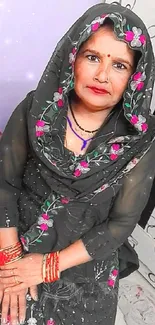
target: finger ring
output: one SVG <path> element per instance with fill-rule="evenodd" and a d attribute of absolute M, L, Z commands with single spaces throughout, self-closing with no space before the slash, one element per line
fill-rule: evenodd
<path fill-rule="evenodd" d="M 20 283 L 17 278 L 18 277 L 14 276 L 14 280 L 16 284 L 19 284 Z"/>

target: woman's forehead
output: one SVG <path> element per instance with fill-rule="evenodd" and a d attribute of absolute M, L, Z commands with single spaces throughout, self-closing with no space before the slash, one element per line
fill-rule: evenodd
<path fill-rule="evenodd" d="M 91 35 L 87 41 L 82 45 L 80 52 L 82 51 L 91 50 L 95 50 L 101 54 L 111 54 L 111 56 L 117 56 L 123 54 L 121 55 L 133 56 L 134 52 L 128 45 L 127 43 L 120 40 L 117 37 L 112 29 L 105 26 L 106 27 L 101 27 L 98 31 Z"/>

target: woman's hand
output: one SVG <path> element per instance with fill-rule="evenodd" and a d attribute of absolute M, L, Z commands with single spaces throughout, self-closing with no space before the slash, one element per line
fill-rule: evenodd
<path fill-rule="evenodd" d="M 24 323 L 26 314 L 26 295 L 28 290 L 27 289 L 23 289 L 25 290 L 22 290 L 17 293 L 4 293 L 2 301 L 1 322 L 1 324 L 7 324 L 8 318 L 9 316 L 9 323 L 14 324 L 20 324 Z"/>
<path fill-rule="evenodd" d="M 1 322 L 3 324 L 7 324 L 8 318 L 9 316 L 9 320 L 11 324 L 24 324 L 25 319 L 26 315 L 26 295 L 28 291 L 28 289 L 25 289 L 15 293 L 4 293 L 2 301 Z M 38 300 L 37 292 L 37 288 L 38 287 L 34 286 L 29 289 L 29 291 L 31 296 L 33 300 Z"/>
<path fill-rule="evenodd" d="M 13 263 L 13 265 L 10 265 L 10 269 L 1 268 L 0 273 L 0 284 L 4 285 L 7 289 L 3 292 L 12 293 L 16 293 L 20 291 L 41 283 L 43 282 L 42 273 L 42 265 L 43 255 L 41 254 L 28 254 L 21 259 L 16 262 Z"/>

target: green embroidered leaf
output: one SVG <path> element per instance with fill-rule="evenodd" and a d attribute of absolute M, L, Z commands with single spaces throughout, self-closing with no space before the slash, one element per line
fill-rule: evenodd
<path fill-rule="evenodd" d="M 129 108 L 132 106 L 128 103 L 125 103 L 125 105 L 128 109 Z"/>
<path fill-rule="evenodd" d="M 140 100 L 143 95 L 142 91 L 141 93 L 138 94 L 137 99 L 138 100 Z"/>
<path fill-rule="evenodd" d="M 36 242 L 41 243 L 42 243 L 42 240 L 38 239 L 37 238 Z"/>
<path fill-rule="evenodd" d="M 45 107 L 40 108 L 43 110 L 44 110 L 47 108 Z"/>
<path fill-rule="evenodd" d="M 73 81 L 70 82 L 70 87 L 73 87 L 74 85 Z"/>
<path fill-rule="evenodd" d="M 126 22 L 126 18 L 124 18 L 122 22 L 122 25 L 125 26 Z"/>
<path fill-rule="evenodd" d="M 132 115 L 128 113 L 127 114 L 126 113 L 127 117 L 131 117 Z"/>
<path fill-rule="evenodd" d="M 52 104 L 52 101 L 47 100 L 46 103 L 51 104 Z"/>
<path fill-rule="evenodd" d="M 124 33 L 120 33 L 119 35 L 120 37 L 124 36 Z"/>
<path fill-rule="evenodd" d="M 131 26 L 127 25 L 127 30 L 130 31 L 130 27 Z"/>
<path fill-rule="evenodd" d="M 56 104 L 53 104 L 52 107 L 53 111 L 57 112 L 58 110 L 58 108 Z"/>
<path fill-rule="evenodd" d="M 103 160 L 103 163 L 109 163 L 109 160 Z"/>
<path fill-rule="evenodd" d="M 98 156 L 98 152 L 96 150 L 94 153 L 94 157 L 97 157 Z"/>
<path fill-rule="evenodd" d="M 46 204 L 48 208 L 50 206 L 50 202 L 48 201 L 46 201 Z"/>

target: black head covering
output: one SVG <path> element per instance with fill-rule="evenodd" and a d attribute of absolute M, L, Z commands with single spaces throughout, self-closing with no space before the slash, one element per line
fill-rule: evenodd
<path fill-rule="evenodd" d="M 71 191 L 74 190 L 78 191 L 79 195 L 84 197 L 97 191 L 104 184 L 109 185 L 115 182 L 135 166 L 149 148 L 154 138 L 155 130 L 154 121 L 150 113 L 150 105 L 152 94 L 154 79 L 154 57 L 151 42 L 146 28 L 143 22 L 132 11 L 117 4 L 98 4 L 89 9 L 83 16 L 79 18 L 59 42 L 44 72 L 36 90 L 29 117 L 29 128 L 30 140 L 37 155 L 45 162 L 49 169 L 54 171 L 64 184 L 67 184 Z M 68 106 L 68 98 L 70 91 L 74 89 L 74 63 L 76 59 L 76 55 L 81 45 L 85 41 L 102 26 L 107 18 L 111 19 L 114 24 L 114 31 L 118 39 L 127 43 L 130 48 L 141 53 L 141 57 L 137 65 L 135 73 L 131 77 L 118 109 L 114 109 L 113 113 L 109 118 L 106 125 L 102 126 L 92 142 L 85 155 L 81 156 L 75 157 L 73 153 L 64 148 L 64 141 L 66 125 L 66 118 Z"/>

